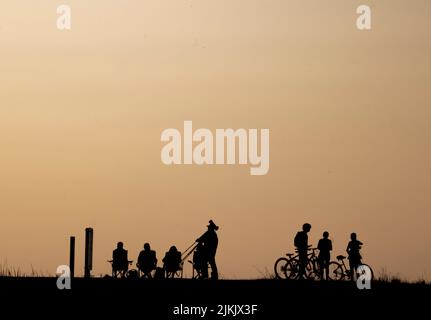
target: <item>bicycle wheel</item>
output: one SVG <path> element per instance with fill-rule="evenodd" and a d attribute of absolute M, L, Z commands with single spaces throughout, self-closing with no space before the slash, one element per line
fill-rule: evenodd
<path fill-rule="evenodd" d="M 286 258 L 282 257 L 282 258 L 277 259 L 274 266 L 274 270 L 275 274 L 278 279 L 288 279 L 289 277 L 287 273 L 289 264 L 289 260 Z"/>
<path fill-rule="evenodd" d="M 314 280 L 319 280 L 320 278 L 320 273 L 318 263 L 311 260 L 309 260 L 306 267 L 306 275 L 307 279 Z"/>
<path fill-rule="evenodd" d="M 330 262 L 329 267 L 329 272 L 328 276 L 330 280 L 334 280 L 336 281 L 343 280 L 344 278 L 344 272 L 342 267 L 338 262 L 332 261 L 334 262 Z"/>
<path fill-rule="evenodd" d="M 288 279 L 296 279 L 298 275 L 299 271 L 299 264 L 297 259 L 293 258 L 288 260 L 288 265 L 286 265 L 286 274 Z"/>

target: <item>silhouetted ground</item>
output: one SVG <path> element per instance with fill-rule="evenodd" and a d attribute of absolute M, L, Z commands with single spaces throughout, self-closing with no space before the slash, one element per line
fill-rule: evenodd
<path fill-rule="evenodd" d="M 429 303 L 431 296 L 431 285 L 416 284 L 373 282 L 371 290 L 358 290 L 354 284 L 347 282 L 322 282 L 263 280 L 222 280 L 215 282 L 180 279 L 176 280 L 138 280 L 99 278 L 85 279 L 77 278 L 72 281 L 72 290 L 57 290 L 55 278 L 0 278 L 1 310 L 11 308 L 14 314 L 25 313 L 38 314 L 44 316 L 59 316 L 64 315 L 87 319 L 91 314 L 96 319 L 109 316 L 110 320 L 116 313 L 121 318 L 129 317 L 145 319 L 150 315 L 149 319 L 291 319 L 300 311 L 307 319 L 313 315 L 321 318 L 348 317 L 375 318 L 380 315 L 386 319 L 391 315 L 408 312 L 411 316 L 423 310 L 429 315 Z M 216 313 L 221 309 L 218 305 L 257 305 L 257 312 L 252 315 L 223 316 Z M 209 307 L 206 316 L 179 316 L 173 314 L 175 307 Z M 12 302 L 20 302 L 18 307 L 13 306 Z"/>

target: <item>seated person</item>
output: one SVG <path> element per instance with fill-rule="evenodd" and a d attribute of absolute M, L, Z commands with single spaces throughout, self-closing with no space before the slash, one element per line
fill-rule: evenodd
<path fill-rule="evenodd" d="M 167 277 L 171 276 L 173 278 L 176 271 L 180 270 L 181 260 L 181 252 L 179 252 L 175 246 L 172 246 L 168 252 L 166 252 L 165 256 L 162 261 L 163 261 L 164 265 L 165 272 L 167 273 Z"/>
<path fill-rule="evenodd" d="M 154 250 L 151 250 L 149 242 L 144 244 L 144 248 L 145 249 L 140 252 L 138 257 L 137 264 L 138 269 L 142 272 L 144 277 L 148 277 L 151 278 L 151 271 L 155 270 L 157 266 L 157 262 L 156 253 Z"/>
<path fill-rule="evenodd" d="M 123 278 L 128 270 L 128 251 L 123 248 L 123 243 L 118 241 L 117 245 L 117 249 L 113 250 L 113 255 L 112 266 L 113 274 L 116 275 L 116 273 L 120 273 Z"/>

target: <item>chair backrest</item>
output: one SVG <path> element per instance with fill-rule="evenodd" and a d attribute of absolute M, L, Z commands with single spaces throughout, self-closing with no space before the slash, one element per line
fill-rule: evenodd
<path fill-rule="evenodd" d="M 127 270 L 128 268 L 128 251 L 123 249 L 118 249 L 118 248 L 113 251 L 113 255 L 112 268 L 115 270 Z"/>
<path fill-rule="evenodd" d="M 182 263 L 181 256 L 181 252 L 177 252 L 179 251 L 175 252 L 167 252 L 164 259 L 164 265 L 166 270 L 171 272 L 179 270 L 181 267 L 181 261 Z"/>

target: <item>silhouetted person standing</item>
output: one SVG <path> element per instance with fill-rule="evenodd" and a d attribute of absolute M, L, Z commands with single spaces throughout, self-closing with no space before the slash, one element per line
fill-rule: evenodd
<path fill-rule="evenodd" d="M 319 254 L 318 258 L 320 269 L 320 276 L 322 281 L 324 278 L 324 273 L 326 273 L 325 275 L 325 279 L 328 280 L 329 278 L 329 271 L 330 255 L 330 251 L 332 251 L 332 242 L 329 238 L 329 234 L 326 230 L 323 234 L 323 238 L 319 240 L 318 245 Z"/>
<path fill-rule="evenodd" d="M 306 273 L 306 266 L 308 262 L 308 256 L 307 258 L 308 248 L 308 233 L 311 229 L 311 225 L 309 223 L 305 223 L 302 228 L 302 231 L 297 232 L 297 233 L 294 239 L 294 244 L 298 251 L 299 261 L 299 270 L 297 278 L 299 279 L 303 279 L 305 277 Z"/>
<path fill-rule="evenodd" d="M 208 278 L 208 262 L 211 268 L 211 279 L 216 280 L 218 279 L 218 272 L 215 257 L 218 245 L 218 237 L 216 231 L 220 228 L 210 219 L 208 227 L 207 225 L 208 230 L 198 239 L 196 241 L 202 244 L 203 253 L 205 262 L 203 263 L 202 270 L 202 278 Z"/>
<path fill-rule="evenodd" d="M 356 273 L 357 268 L 361 263 L 362 256 L 360 254 L 360 250 L 363 244 L 361 241 L 357 240 L 357 234 L 355 233 L 351 233 L 351 241 L 349 242 L 346 250 L 348 254 L 349 263 L 350 267 L 351 274 L 351 278 L 352 282 L 354 280 L 354 276 Z"/>
<path fill-rule="evenodd" d="M 113 252 L 112 268 L 114 272 L 118 272 L 120 273 L 123 278 L 128 270 L 128 251 L 123 248 L 123 243 L 121 242 L 117 242 L 117 247 Z"/>
<path fill-rule="evenodd" d="M 145 243 L 144 246 L 144 250 L 142 250 L 139 254 L 137 262 L 137 266 L 139 270 L 143 273 L 143 277 L 151 278 L 151 272 L 156 269 L 157 265 L 157 262 L 156 253 L 153 249 L 152 251 L 149 243 Z"/>

